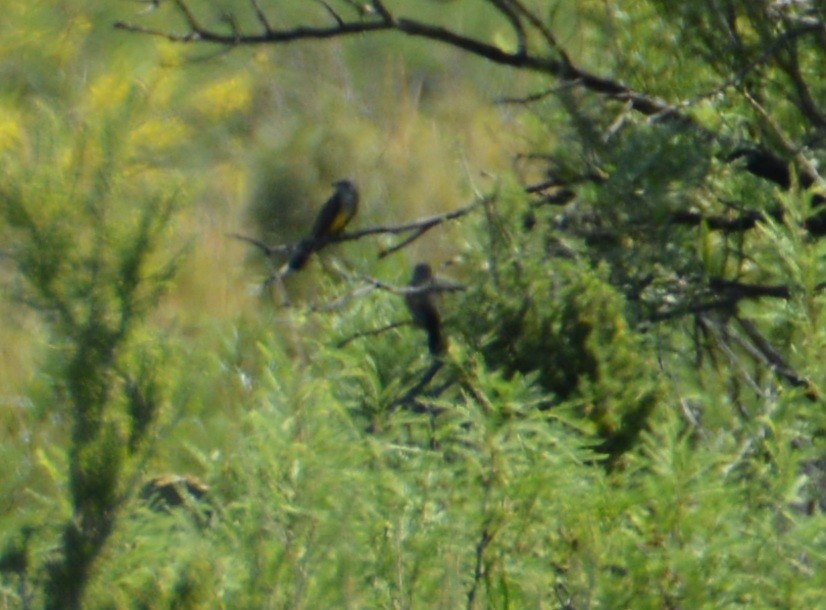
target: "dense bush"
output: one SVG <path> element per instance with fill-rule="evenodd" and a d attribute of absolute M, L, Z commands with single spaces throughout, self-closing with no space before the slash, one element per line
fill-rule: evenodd
<path fill-rule="evenodd" d="M 3 294 L 0 504 L 0 605 L 5 608 L 593 608 L 815 608 L 822 605 L 824 476 L 822 207 L 824 10 L 818 2 L 586 2 L 539 10 L 520 1 L 341 3 L 148 3 L 139 13 L 69 1 L 10 7 L 1 25 L 0 220 Z M 291 244 L 304 237 L 333 180 L 346 176 L 359 182 L 362 208 L 347 230 L 384 226 L 391 230 L 324 245 L 305 270 L 260 286 L 287 258 L 276 248 L 270 258 L 230 233 Z M 403 299 L 414 262 L 429 261 L 447 287 L 436 300 L 449 349 L 432 356 Z M 409 233 L 393 227 L 452 210 L 459 210 L 396 251 Z M 333 40 L 286 44 L 280 37 L 316 35 Z"/>

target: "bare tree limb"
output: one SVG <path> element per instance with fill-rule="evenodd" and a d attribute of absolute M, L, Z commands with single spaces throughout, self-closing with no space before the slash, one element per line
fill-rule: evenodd
<path fill-rule="evenodd" d="M 336 343 L 335 347 L 339 349 L 344 347 L 354 341 L 365 337 L 376 336 L 388 331 L 404 326 L 412 326 L 413 324 L 412 320 L 406 320 L 404 321 L 395 322 L 375 329 L 370 329 L 365 331 L 361 331 L 350 336 Z"/>
<path fill-rule="evenodd" d="M 457 292 L 466 290 L 466 286 L 442 280 L 434 277 L 434 281 L 428 284 L 420 286 L 408 286 L 399 287 L 391 285 L 369 276 L 363 276 L 362 279 L 375 288 L 401 296 L 410 296 L 433 293 L 446 292 Z"/>
<path fill-rule="evenodd" d="M 737 316 L 736 320 L 751 341 L 754 350 L 758 357 L 777 374 L 788 381 L 795 387 L 806 387 L 806 396 L 811 400 L 817 400 L 818 394 L 812 382 L 798 374 L 773 345 L 759 331 L 752 321 Z"/>
<path fill-rule="evenodd" d="M 260 5 L 258 0 L 250 0 L 257 18 L 259 22 L 263 27 L 266 34 L 272 32 L 272 28 L 267 18 Z"/>
<path fill-rule="evenodd" d="M 490 3 L 504 16 L 506 20 L 510 22 L 517 38 L 517 54 L 523 55 L 527 54 L 527 38 L 525 30 L 519 17 L 515 12 L 510 0 L 490 0 Z"/>
<path fill-rule="evenodd" d="M 383 258 L 399 250 L 420 237 L 433 228 L 445 222 L 465 216 L 494 196 L 490 195 L 481 197 L 467 206 L 448 212 L 427 217 L 408 223 L 397 225 L 376 226 L 326 237 L 322 242 L 318 244 L 317 251 L 331 244 L 348 241 L 357 240 L 369 235 L 384 234 L 398 235 L 403 233 L 412 232 L 408 237 L 393 246 L 380 250 L 378 257 Z M 270 246 L 255 238 L 235 233 L 229 233 L 229 237 L 245 241 L 259 248 L 266 256 L 285 255 L 294 251 L 296 246 L 284 244 Z"/>
<path fill-rule="evenodd" d="M 812 181 L 823 185 L 824 181 L 813 164 L 801 153 L 801 147 L 797 145 L 786 135 L 781 127 L 774 118 L 749 92 L 744 90 L 743 95 L 748 102 L 764 120 L 784 150 L 793 157 L 799 167 Z"/>
<path fill-rule="evenodd" d="M 171 41 L 184 43 L 201 42 L 234 46 L 287 43 L 303 40 L 333 38 L 382 31 L 396 31 L 405 35 L 441 42 L 501 65 L 542 73 L 567 81 L 575 81 L 584 88 L 612 99 L 629 102 L 634 110 L 648 116 L 672 120 L 699 127 L 692 118 L 682 115 L 678 107 L 658 98 L 638 92 L 621 82 L 595 75 L 575 66 L 559 46 L 551 31 L 532 13 L 521 4 L 508 0 L 507 4 L 522 13 L 543 35 L 553 47 L 554 54 L 563 58 L 529 53 L 525 51 L 508 52 L 493 44 L 460 34 L 450 29 L 409 18 L 394 16 L 380 0 L 373 0 L 372 5 L 379 19 L 338 23 L 334 26 L 321 27 L 299 26 L 288 29 L 270 29 L 262 34 L 230 35 L 201 26 L 184 0 L 175 0 L 174 4 L 191 30 L 185 33 L 177 33 L 149 28 L 122 21 L 115 23 L 116 29 L 148 35 L 163 37 Z"/>
<path fill-rule="evenodd" d="M 435 376 L 444 365 L 443 359 L 435 359 L 418 382 L 409 390 L 403 395 L 392 402 L 388 409 L 389 413 L 393 413 L 404 405 L 411 403 L 420 395 Z M 438 414 L 441 410 L 426 408 L 421 410 L 423 410 L 432 414 Z"/>
<path fill-rule="evenodd" d="M 739 372 L 739 377 L 749 385 L 757 395 L 763 398 L 768 398 L 768 393 L 758 382 L 747 368 L 745 364 L 729 343 L 730 335 L 727 328 L 716 323 L 705 315 L 701 315 L 696 319 L 701 326 L 715 341 L 720 351 L 728 357 L 730 362 L 734 365 L 735 370 Z"/>
<path fill-rule="evenodd" d="M 190 28 L 193 32 L 198 33 L 205 31 L 200 25 L 184 0 L 173 0 L 174 3 L 185 18 Z"/>
<path fill-rule="evenodd" d="M 391 26 L 394 20 L 392 15 L 386 8 L 381 0 L 372 0 L 372 5 L 376 13 L 381 16 L 385 23 Z"/>
<path fill-rule="evenodd" d="M 327 12 L 331 15 L 338 25 L 339 27 L 343 27 L 345 24 L 344 20 L 341 17 L 328 3 L 323 0 L 315 0 L 323 5 Z"/>
<path fill-rule="evenodd" d="M 567 53 L 558 42 L 551 30 L 541 21 L 533 11 L 528 10 L 520 0 L 508 0 L 516 9 L 520 13 L 527 19 L 532 26 L 540 32 L 548 45 L 558 53 L 562 60 L 564 66 L 572 67 L 573 65 Z"/>
<path fill-rule="evenodd" d="M 235 233 L 231 233 L 226 236 L 247 242 L 261 249 L 267 257 L 272 257 L 276 255 L 287 254 L 293 249 L 291 246 L 285 245 L 280 245 L 270 246 L 255 238 Z"/>

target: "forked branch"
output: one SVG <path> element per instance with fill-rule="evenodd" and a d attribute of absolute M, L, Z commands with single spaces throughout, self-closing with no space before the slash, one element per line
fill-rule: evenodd
<path fill-rule="evenodd" d="M 535 12 L 527 8 L 521 0 L 486 0 L 509 24 L 516 34 L 518 47 L 511 52 L 485 40 L 463 34 L 454 29 L 394 14 L 379 0 L 373 0 L 364 5 L 357 19 L 345 19 L 326 4 L 328 14 L 332 16 L 332 24 L 319 26 L 301 25 L 285 28 L 276 28 L 271 26 L 257 0 L 250 0 L 256 18 L 263 27 L 263 32 L 224 32 L 215 28 L 203 26 L 185 0 L 173 0 L 172 5 L 182 17 L 187 30 L 182 32 L 152 28 L 124 21 L 116 22 L 115 27 L 125 31 L 161 37 L 174 42 L 187 43 L 210 43 L 229 46 L 272 44 L 283 44 L 305 40 L 318 40 L 389 31 L 409 36 L 440 42 L 501 65 L 542 73 L 566 82 L 574 82 L 579 86 L 608 98 L 627 102 L 633 110 L 660 120 L 677 121 L 697 128 L 701 127 L 679 106 L 634 90 L 620 81 L 601 77 L 576 66 L 559 43 L 552 31 Z M 538 34 L 545 44 L 538 51 L 529 47 L 528 29 Z M 351 7 L 353 2 L 345 0 Z"/>
<path fill-rule="evenodd" d="M 318 246 L 317 251 L 333 243 L 357 240 L 369 235 L 383 234 L 394 235 L 410 233 L 407 237 L 392 246 L 380 250 L 378 257 L 382 258 L 401 249 L 422 236 L 431 229 L 445 222 L 465 216 L 477 208 L 489 202 L 495 196 L 489 195 L 476 200 L 464 207 L 444 213 L 430 216 L 414 221 L 398 225 L 375 226 L 336 235 L 329 236 Z M 287 255 L 295 251 L 296 245 L 290 245 L 282 244 L 270 246 L 255 238 L 236 233 L 232 233 L 227 236 L 247 242 L 257 247 L 268 257 L 279 255 Z"/>

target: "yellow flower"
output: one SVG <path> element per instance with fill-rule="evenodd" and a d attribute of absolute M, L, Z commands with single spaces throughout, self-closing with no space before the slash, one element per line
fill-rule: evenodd
<path fill-rule="evenodd" d="M 224 118 L 233 113 L 240 112 L 245 112 L 250 108 L 252 95 L 249 79 L 241 75 L 235 75 L 229 78 L 217 82 L 205 88 L 196 96 L 195 109 L 205 117 L 214 120 Z"/>

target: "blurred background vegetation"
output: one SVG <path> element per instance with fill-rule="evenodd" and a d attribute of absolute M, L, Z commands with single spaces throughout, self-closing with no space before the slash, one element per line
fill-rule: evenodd
<path fill-rule="evenodd" d="M 822 226 L 817 215 L 825 190 L 816 170 L 826 155 L 825 8 L 822 2 L 606 0 L 574 2 L 387 0 L 390 11 L 516 52 L 521 18 L 530 55 L 573 61 L 581 75 L 502 66 L 444 44 L 387 31 L 277 44 L 189 44 L 112 27 L 120 21 L 166 33 L 187 34 L 183 5 L 210 31 L 259 35 L 258 4 L 274 29 L 375 22 L 383 5 L 340 2 L 93 2 L 51 0 L 7 6 L 0 24 L 0 316 L 0 608 L 814 608 L 821 607 L 826 491 Z M 470 213 L 437 226 L 399 252 L 377 256 L 402 238 L 386 234 L 330 245 L 281 288 L 261 285 L 284 261 L 230 236 L 235 232 L 274 244 L 293 244 L 305 236 L 334 181 L 344 176 L 359 184 L 362 206 L 350 229 L 399 224 L 473 205 Z M 402 288 L 419 260 L 464 289 L 438 298 L 449 354 L 434 361 L 400 296 L 374 282 Z M 595 74 L 628 89 L 611 97 L 581 76 Z M 779 161 L 784 181 L 760 171 L 758 152 Z M 636 93 L 669 109 L 637 113 Z M 553 32 L 554 44 L 525 18 L 529 13 Z"/>

